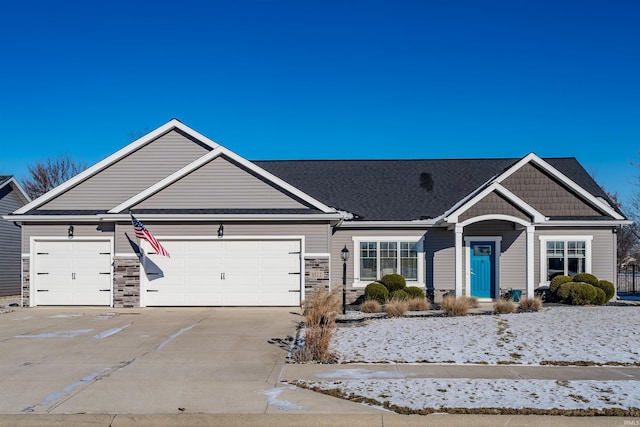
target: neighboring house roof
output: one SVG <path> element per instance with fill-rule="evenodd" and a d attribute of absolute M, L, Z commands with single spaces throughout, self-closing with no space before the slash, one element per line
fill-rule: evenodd
<path fill-rule="evenodd" d="M 4 187 L 11 187 L 22 201 L 24 204 L 29 203 L 31 199 L 27 194 L 22 187 L 14 177 L 10 175 L 0 175 L 0 190 L 6 189 Z M 5 192 L 1 191 L 0 194 L 5 194 Z"/>
<path fill-rule="evenodd" d="M 483 159 L 387 160 L 311 160 L 255 161 L 257 165 L 295 186 L 304 192 L 334 208 L 353 214 L 355 220 L 382 221 L 402 221 L 437 218 L 460 201 L 522 159 L 513 158 L 489 158 Z M 549 158 L 544 160 L 560 171 L 595 197 L 601 197 L 609 203 L 607 195 L 574 158 Z"/>

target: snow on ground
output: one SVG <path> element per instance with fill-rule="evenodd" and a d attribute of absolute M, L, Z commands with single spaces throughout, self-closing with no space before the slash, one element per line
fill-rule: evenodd
<path fill-rule="evenodd" d="M 524 408 L 573 410 L 578 409 L 627 409 L 640 407 L 640 397 L 638 391 L 639 381 L 564 381 L 542 380 L 467 379 L 407 379 L 373 380 L 348 380 L 325 382 L 307 382 L 308 387 L 319 387 L 326 390 L 338 389 L 347 395 L 353 394 L 375 400 L 382 404 L 386 401 L 390 405 L 418 410 L 429 408 L 497 408 L 520 409 Z"/>
<path fill-rule="evenodd" d="M 545 361 L 558 362 L 570 362 L 585 361 L 604 364 L 609 362 L 630 363 L 640 363 L 640 320 L 640 310 L 636 307 L 602 306 L 574 307 L 557 306 L 535 313 L 519 313 L 499 315 L 483 315 L 455 317 L 399 318 L 373 320 L 362 326 L 338 328 L 330 348 L 338 355 L 340 363 L 359 362 L 400 362 L 463 363 L 511 363 L 537 365 Z"/>
<path fill-rule="evenodd" d="M 584 361 L 596 364 L 617 363 L 640 364 L 640 311 L 638 307 L 603 306 L 597 307 L 573 307 L 557 306 L 534 313 L 453 317 L 403 318 L 373 320 L 364 325 L 338 328 L 330 346 L 338 356 L 340 363 L 360 362 L 369 363 L 414 363 L 419 362 L 464 364 L 469 363 L 491 364 L 508 363 L 527 365 L 538 365 L 545 361 L 570 363 Z M 486 379 L 398 378 L 393 375 L 381 375 L 372 370 L 355 369 L 346 371 L 338 380 L 333 372 L 323 381 L 301 381 L 307 386 L 330 390 L 339 390 L 346 395 L 365 397 L 385 406 L 395 405 L 416 410 L 450 408 L 532 408 L 545 410 L 616 409 L 640 408 L 640 381 L 577 381 Z"/>

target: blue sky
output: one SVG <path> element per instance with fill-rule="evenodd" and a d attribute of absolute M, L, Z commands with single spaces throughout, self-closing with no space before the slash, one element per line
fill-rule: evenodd
<path fill-rule="evenodd" d="M 230 1 L 14 1 L 0 0 L 0 38 L 3 42 L 0 75 L 0 119 L 3 151 L 0 173 L 25 177 L 27 164 L 64 154 L 91 165 L 174 117 L 248 159 L 331 159 L 521 157 L 532 151 L 543 157 L 575 156 L 609 192 L 617 192 L 623 201 L 640 188 L 630 184 L 640 173 L 630 162 L 640 160 L 640 1 L 360 1 L 242 0 Z"/>

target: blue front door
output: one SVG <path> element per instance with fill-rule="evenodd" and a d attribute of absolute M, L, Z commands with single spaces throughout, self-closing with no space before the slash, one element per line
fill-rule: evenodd
<path fill-rule="evenodd" d="M 495 242 L 479 242 L 470 243 L 470 286 L 471 296 L 479 298 L 493 298 L 495 282 Z"/>

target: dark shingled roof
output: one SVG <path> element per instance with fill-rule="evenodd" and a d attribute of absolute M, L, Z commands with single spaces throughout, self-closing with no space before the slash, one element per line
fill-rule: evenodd
<path fill-rule="evenodd" d="M 441 215 L 463 198 L 520 160 L 515 158 L 490 158 L 482 159 L 387 160 L 313 160 L 253 161 L 257 165 L 327 205 L 353 214 L 356 220 L 410 220 L 434 218 Z M 595 196 L 607 198 L 606 194 L 574 158 L 547 158 L 546 161 Z"/>

